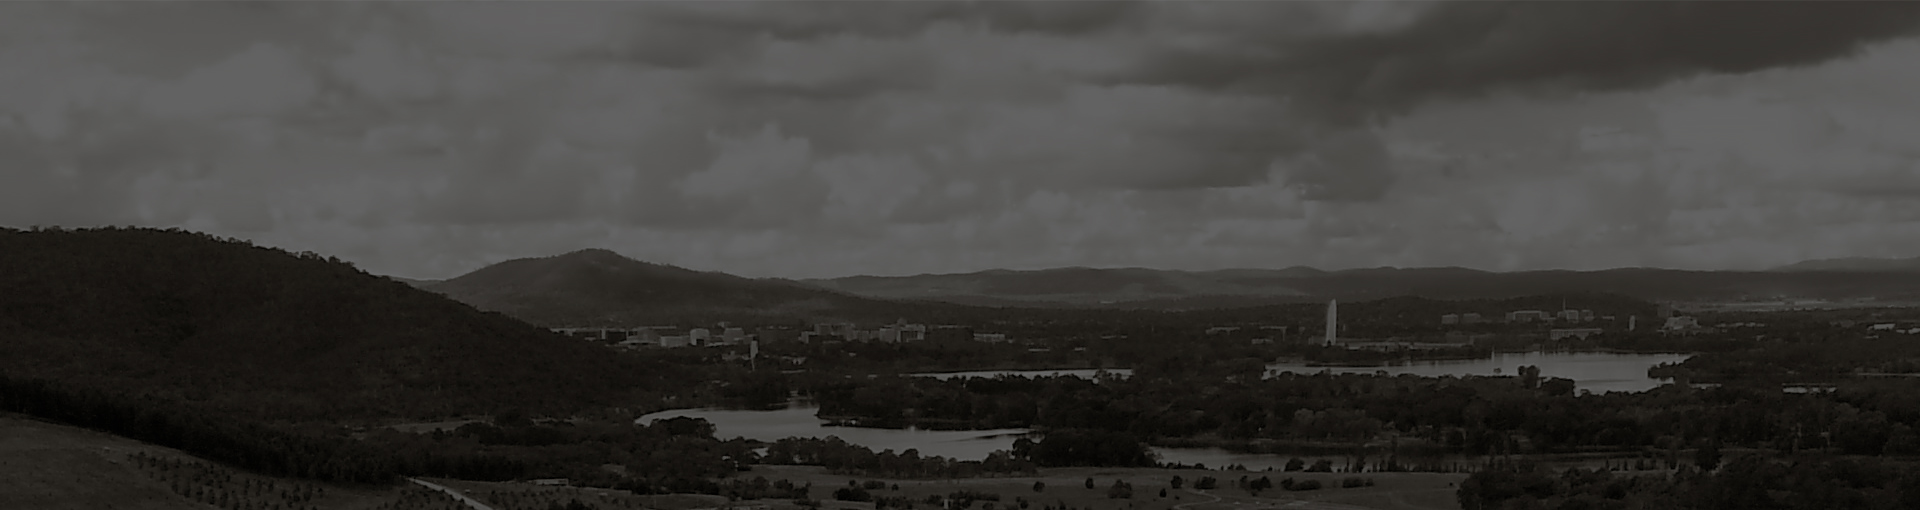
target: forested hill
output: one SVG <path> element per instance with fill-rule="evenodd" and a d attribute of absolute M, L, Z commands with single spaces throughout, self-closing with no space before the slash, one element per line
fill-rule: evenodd
<path fill-rule="evenodd" d="M 1325 271 L 1299 267 L 1276 270 L 1254 269 L 1186 271 L 1133 268 L 1071 268 L 884 277 L 861 276 L 809 281 L 805 283 L 857 295 L 880 298 L 908 298 L 972 304 L 988 303 L 1031 306 L 1121 307 L 1178 310 L 1326 300 L 1356 301 L 1408 296 L 1438 299 L 1497 299 L 1568 292 L 1612 293 L 1650 300 L 1704 301 L 1873 298 L 1899 300 L 1920 298 L 1920 264 L 1911 259 L 1890 261 L 1820 261 L 1763 272 L 1626 268 L 1595 271 L 1546 270 L 1542 271 L 1494 272 L 1455 267 L 1427 268 L 1374 268 Z"/>
<path fill-rule="evenodd" d="M 555 410 L 632 402 L 636 388 L 656 387 L 667 374 L 609 354 L 603 347 L 574 341 L 508 317 L 483 311 L 401 282 L 368 274 L 334 258 L 253 246 L 244 241 L 176 230 L 106 228 L 74 230 L 0 230 L 0 372 L 187 401 L 269 418 L 304 419 L 327 417 L 428 417 L 485 413 L 508 407 Z"/>
<path fill-rule="evenodd" d="M 538 324 L 552 326 L 601 326 L 782 320 L 893 320 L 900 317 L 916 317 L 968 307 L 943 303 L 917 303 L 860 297 L 780 280 L 751 279 L 718 272 L 704 272 L 638 261 L 604 249 L 588 249 L 550 257 L 515 259 L 491 265 L 461 276 L 422 287 L 483 309 L 505 313 Z"/>

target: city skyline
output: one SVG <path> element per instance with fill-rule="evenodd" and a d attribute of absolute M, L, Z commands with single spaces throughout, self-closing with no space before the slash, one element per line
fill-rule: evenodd
<path fill-rule="evenodd" d="M 1756 270 L 1819 258 L 1920 256 L 1920 95 L 1920 3 L 1679 2 L 1201 2 L 844 2 L 128 3 L 0 4 L 0 226 L 174 226 L 347 259 L 372 273 L 442 280 L 503 260 L 604 248 L 641 260 L 756 277 L 807 278 L 1067 267 L 1256 268 L 1464 267 L 1495 271 L 1637 267 Z"/>

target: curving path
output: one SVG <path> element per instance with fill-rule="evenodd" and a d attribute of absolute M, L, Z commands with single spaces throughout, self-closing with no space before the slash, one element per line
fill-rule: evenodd
<path fill-rule="evenodd" d="M 1191 494 L 1196 494 L 1213 498 L 1211 501 L 1200 502 L 1198 501 L 1185 503 L 1173 506 L 1172 510 L 1182 510 L 1190 506 L 1200 504 L 1206 504 L 1218 502 L 1221 498 L 1208 493 L 1192 489 L 1182 489 Z"/>
<path fill-rule="evenodd" d="M 495 510 L 490 506 L 469 497 L 457 490 L 437 484 L 413 478 L 408 478 L 409 481 L 429 488 L 443 492 L 459 500 L 475 510 Z"/>

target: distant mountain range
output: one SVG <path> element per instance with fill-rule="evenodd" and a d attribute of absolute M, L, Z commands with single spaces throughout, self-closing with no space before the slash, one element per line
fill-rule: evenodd
<path fill-rule="evenodd" d="M 1772 269 L 1777 272 L 1920 272 L 1920 257 L 1898 259 L 1894 258 L 1854 258 L 1823 259 L 1806 261 Z"/>
<path fill-rule="evenodd" d="M 1920 260 L 1866 262 L 1856 259 L 1844 261 L 1820 261 L 1767 271 L 1696 271 L 1647 268 L 1629 268 L 1595 271 L 1547 271 L 1493 272 L 1454 267 L 1430 268 L 1375 268 L 1327 271 L 1301 267 L 1274 270 L 1244 269 L 1202 271 L 1072 268 L 1025 271 L 994 270 L 971 273 L 890 277 L 858 276 L 804 281 L 815 286 L 871 297 L 916 299 L 973 304 L 1053 306 L 1118 306 L 1164 309 L 1331 299 L 1358 300 L 1410 295 L 1436 299 L 1489 299 L 1568 292 L 1614 293 L 1652 300 L 1760 300 L 1782 298 L 1819 299 L 1876 298 L 1901 300 L 1920 296 Z"/>
<path fill-rule="evenodd" d="M 486 310 L 502 312 L 540 325 L 612 325 L 784 320 L 890 320 L 895 317 L 976 316 L 1014 309 L 1126 309 L 1166 311 L 1235 308 L 1343 300 L 1348 302 L 1406 296 L 1443 300 L 1496 299 L 1571 293 L 1614 294 L 1648 300 L 1709 301 L 1878 298 L 1902 300 L 1920 298 L 1920 270 L 1899 272 L 1897 263 L 1811 263 L 1764 271 L 1697 271 L 1645 268 L 1580 271 L 1491 272 L 1457 267 L 1419 268 L 1371 268 L 1329 271 L 1306 267 L 1188 271 L 1129 268 L 1106 269 L 1079 267 L 1039 270 L 992 270 L 961 274 L 929 274 L 895 277 L 861 276 L 811 280 L 757 279 L 642 262 L 602 249 L 589 249 L 556 256 L 505 261 L 449 280 L 408 282 Z"/>

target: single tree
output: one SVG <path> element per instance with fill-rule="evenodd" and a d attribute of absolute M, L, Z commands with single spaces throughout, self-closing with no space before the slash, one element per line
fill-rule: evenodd
<path fill-rule="evenodd" d="M 1721 459 L 1720 445 L 1718 440 L 1713 440 L 1708 442 L 1696 451 L 1695 458 L 1696 465 L 1703 471 L 1712 471 L 1719 466 Z"/>

